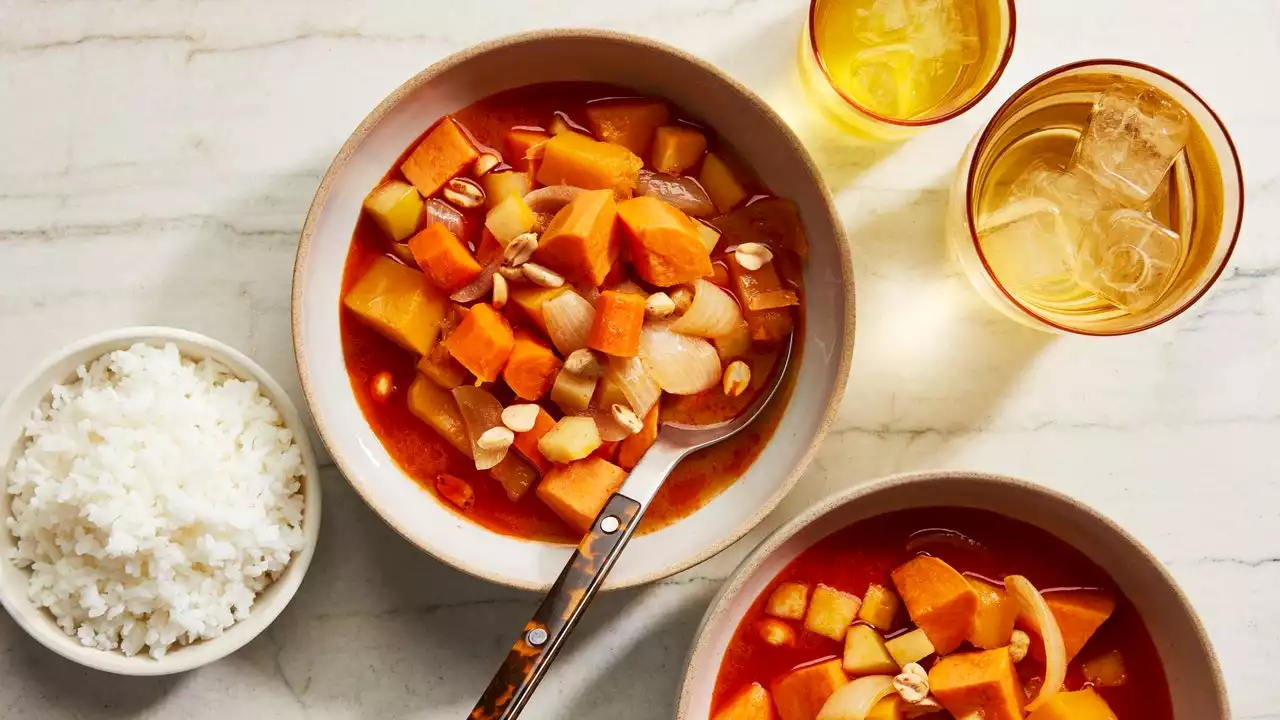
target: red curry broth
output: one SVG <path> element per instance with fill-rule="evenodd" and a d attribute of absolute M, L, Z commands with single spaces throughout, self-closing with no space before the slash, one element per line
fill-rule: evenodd
<path fill-rule="evenodd" d="M 1039 528 L 990 512 L 965 508 L 925 508 L 894 512 L 858 522 L 823 539 L 790 563 L 755 601 L 736 630 L 719 669 L 712 706 L 717 711 L 745 687 L 756 682 L 767 688 L 796 667 L 842 656 L 842 644 L 803 629 L 800 623 L 788 621 L 797 633 L 794 647 L 772 647 L 761 640 L 756 624 L 768 617 L 764 608 L 772 591 L 784 582 L 799 582 L 813 587 L 821 583 L 863 598 L 870 583 L 894 588 L 889 572 L 921 553 L 937 557 L 963 574 L 998 583 L 1011 573 L 1025 576 L 1047 597 L 1055 590 L 1094 588 L 1110 592 L 1117 600 L 1116 609 L 1069 664 L 1064 691 L 1078 690 L 1088 686 L 1081 669 L 1084 662 L 1116 649 L 1123 657 L 1128 681 L 1121 687 L 1094 687 L 1120 720 L 1172 720 L 1173 714 L 1166 678 L 1157 651 L 1136 609 L 1119 591 L 1109 576 L 1081 553 Z M 1030 656 L 1016 665 L 1023 685 L 1035 687 L 1043 680 L 1044 665 Z M 906 610 L 900 608 L 886 639 L 902 635 L 911 626 Z M 967 642 L 957 652 L 973 651 Z M 924 717 L 950 717 L 946 713 Z M 928 669 L 933 660 L 921 662 Z"/>
<path fill-rule="evenodd" d="M 435 479 L 443 472 L 465 479 L 474 491 L 475 503 L 463 516 L 495 532 L 531 539 L 558 542 L 576 542 L 578 535 L 531 491 L 515 503 L 486 472 L 476 470 L 471 462 L 409 410 L 404 395 L 417 374 L 416 357 L 359 320 L 347 307 L 339 309 L 346 366 L 358 404 L 387 451 L 403 471 L 454 511 L 458 511 L 435 490 Z M 596 83 L 554 83 L 517 88 L 487 98 L 451 115 L 480 150 L 502 154 L 506 134 L 511 128 L 545 128 L 556 115 L 566 118 L 577 128 L 589 103 L 606 99 L 638 97 L 633 91 Z M 640 533 L 651 532 L 686 517 L 711 500 L 741 476 L 758 455 L 776 425 L 779 412 L 769 412 L 754 425 L 733 438 L 691 456 L 676 469 L 648 509 Z M 711 423 L 729 419 L 752 402 L 769 375 L 757 370 L 775 366 L 777 349 L 755 347 L 746 358 L 756 370 L 749 391 L 738 397 L 726 397 L 718 387 L 696 396 L 664 396 L 662 418 L 676 417 L 685 422 Z M 357 222 L 344 271 L 343 296 L 379 256 L 389 255 L 389 240 L 366 213 Z M 480 244 L 486 209 L 463 210 L 468 236 L 461 239 L 474 254 Z M 693 122 L 668 102 L 674 123 L 687 123 L 707 134 L 710 149 L 733 156 L 708 129 Z M 389 399 L 375 399 L 370 382 L 380 372 L 391 372 L 395 387 Z M 737 176 L 752 196 L 748 203 L 769 195 L 759 180 L 744 171 Z M 779 266 L 788 284 L 802 297 L 798 268 L 793 264 Z M 435 126 L 431 126 L 402 155 L 386 178 L 399 178 L 399 165 Z M 513 395 L 500 383 L 493 390 L 505 404 Z M 796 335 L 802 331 L 803 312 L 793 312 Z M 520 318 L 506 314 L 515 326 L 520 327 Z M 724 276 L 723 263 L 717 262 L 717 275 Z M 685 174 L 696 175 L 696 166 Z"/>

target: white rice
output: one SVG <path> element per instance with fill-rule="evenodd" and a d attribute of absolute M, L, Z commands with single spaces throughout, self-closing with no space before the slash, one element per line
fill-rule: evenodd
<path fill-rule="evenodd" d="M 256 596 L 286 567 L 293 553 L 303 549 L 302 457 L 291 433 L 256 382 L 240 380 L 221 364 L 184 358 L 173 344 L 157 347 L 138 344 L 80 367 L 74 384 L 54 386 L 49 398 L 33 413 L 25 431 L 25 449 L 7 480 L 12 509 L 6 525 L 17 541 L 11 561 L 30 570 L 29 596 L 36 605 L 48 609 L 61 628 L 88 647 L 161 657 L 171 646 L 216 637 L 237 621 L 247 618 Z"/>

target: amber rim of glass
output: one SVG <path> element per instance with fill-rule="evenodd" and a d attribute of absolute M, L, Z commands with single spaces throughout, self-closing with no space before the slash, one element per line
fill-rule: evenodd
<path fill-rule="evenodd" d="M 1237 147 L 1221 118 L 1205 100 L 1184 82 L 1167 72 L 1141 62 L 1119 59 L 1102 58 L 1072 62 L 1044 72 L 1021 87 L 1002 104 L 981 132 L 970 157 L 965 186 L 965 208 L 967 228 L 977 256 L 988 276 L 1003 295 L 1019 310 L 1039 322 L 1066 333 L 1099 337 L 1128 335 L 1158 326 L 1180 315 L 1202 298 L 1217 281 L 1226 268 L 1233 253 L 1241 231 L 1244 208 L 1244 179 Z M 1097 332 L 1065 325 L 1046 318 L 1019 301 L 998 279 L 983 253 L 976 230 L 976 220 L 972 201 L 977 171 L 977 159 L 988 142 L 996 121 L 1011 105 L 1036 86 L 1060 74 L 1082 68 L 1108 65 L 1133 68 L 1160 76 L 1182 88 L 1202 106 L 1217 125 L 1229 147 L 1239 190 L 1239 198 L 1234 217 L 1235 226 L 1222 259 L 1202 287 L 1178 307 L 1159 318 L 1132 327 L 1110 332 Z M 1224 208 L 1224 221 L 1229 217 L 1228 208 Z"/>
<path fill-rule="evenodd" d="M 1014 0 L 1003 0 L 1008 10 L 1009 17 L 1006 47 L 991 77 L 973 97 L 953 110 L 935 117 L 929 117 L 922 119 L 904 119 L 891 117 L 872 111 L 853 99 L 836 85 L 817 46 L 815 15 L 817 4 L 825 0 L 810 0 L 808 18 L 809 49 L 827 84 L 845 103 L 858 112 L 880 122 L 905 128 L 918 128 L 931 126 L 954 118 L 969 110 L 989 94 L 1001 77 L 1011 58 L 1015 43 L 1016 31 L 1016 10 Z"/>

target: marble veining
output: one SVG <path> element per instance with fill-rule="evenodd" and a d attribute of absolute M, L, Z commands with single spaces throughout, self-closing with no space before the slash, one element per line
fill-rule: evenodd
<path fill-rule="evenodd" d="M 893 148 L 856 147 L 807 109 L 795 78 L 794 54 L 806 4 L 801 0 L 736 0 L 564 3 L 364 3 L 353 0 L 0 0 L 0 385 L 3 394 L 46 353 L 87 333 L 130 324 L 168 324 L 206 333 L 242 349 L 268 368 L 301 403 L 289 336 L 289 282 L 298 231 L 319 178 L 346 135 L 383 96 L 410 75 L 454 50 L 502 34 L 550 26 L 600 26 L 652 36 L 718 63 L 777 107 L 813 152 L 849 230 L 857 276 L 858 332 L 852 375 L 836 428 L 796 491 L 749 538 L 699 567 L 654 585 L 601 597 L 525 714 L 526 718 L 668 718 L 692 632 L 719 583 L 764 534 L 829 492 L 893 472 L 940 467 L 989 470 L 1031 478 L 1088 501 L 1130 529 L 1163 560 L 1197 606 L 1219 651 L 1237 719 L 1280 720 L 1276 640 L 1280 635 L 1280 460 L 1280 389 L 1275 360 L 1280 350 L 1280 100 L 1264 86 L 1267 72 L 1280 65 L 1280 1 L 1020 2 L 1015 58 L 993 94 L 969 114 Z M 1180 319 L 1137 336 L 1108 340 L 1051 337 L 1017 326 L 986 307 L 958 273 L 942 238 L 942 218 L 953 161 L 1002 99 L 1031 77 L 1065 61 L 1109 55 L 1151 62 L 1181 76 L 1221 114 L 1241 151 L 1246 179 L 1246 218 L 1237 253 L 1213 293 Z M 150 680 L 115 678 L 76 667 L 35 645 L 5 616 L 0 617 L 0 718 L 456 718 L 465 714 L 538 599 L 461 575 L 415 551 L 375 518 L 325 458 L 326 514 L 319 555 L 299 595 L 268 633 L 229 659 L 185 676 Z"/>

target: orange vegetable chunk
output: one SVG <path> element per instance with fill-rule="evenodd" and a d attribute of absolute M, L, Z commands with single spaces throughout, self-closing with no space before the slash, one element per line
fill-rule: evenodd
<path fill-rule="evenodd" d="M 472 307 L 452 334 L 444 340 L 444 345 L 460 364 L 481 380 L 491 382 L 498 378 L 514 347 L 514 334 L 506 319 L 489 305 L 482 303 Z"/>
<path fill-rule="evenodd" d="M 1060 692 L 1049 699 L 1028 716 L 1027 720 L 1117 720 L 1117 716 L 1102 697 L 1095 691 L 1090 688 L 1072 692 Z"/>
<path fill-rule="evenodd" d="M 773 307 L 765 309 L 752 309 L 749 305 L 771 287 L 769 277 L 772 272 L 772 282 L 779 282 L 776 273 L 771 271 L 773 263 L 769 263 L 762 267 L 760 271 L 748 271 L 737 262 L 735 256 L 731 254 L 726 257 L 726 263 L 733 288 L 741 304 L 751 340 L 758 343 L 775 344 L 782 342 L 791 334 L 794 328 L 794 317 L 791 307 Z"/>
<path fill-rule="evenodd" d="M 643 419 L 643 425 L 640 432 L 629 436 L 622 441 L 619 448 L 618 463 L 623 469 L 629 471 L 635 467 L 643 456 L 656 440 L 659 427 L 659 403 L 655 403 Z"/>
<path fill-rule="evenodd" d="M 918 556 L 892 571 L 892 579 L 912 621 L 923 630 L 940 656 L 955 651 L 968 635 L 978 608 L 978 596 L 963 576 L 942 560 L 929 556 Z"/>
<path fill-rule="evenodd" d="M 556 422 L 546 410 L 540 407 L 532 430 L 516 433 L 513 445 L 519 453 L 524 456 L 543 476 L 550 471 L 553 465 L 542 453 L 538 448 L 538 441 L 546 434 L 555 427 Z"/>
<path fill-rule="evenodd" d="M 760 683 L 753 683 L 736 694 L 713 716 L 712 720 L 775 720 L 772 701 L 768 692 Z"/>
<path fill-rule="evenodd" d="M 420 355 L 427 355 L 435 345 L 439 334 L 439 326 L 445 314 L 448 298 L 434 288 L 423 273 L 383 256 L 375 259 L 358 281 L 352 286 L 343 298 L 344 305 L 366 323 L 405 349 Z"/>
<path fill-rule="evenodd" d="M 1075 658 L 1093 635 L 1115 610 L 1117 600 L 1108 593 L 1096 590 L 1065 590 L 1044 593 L 1043 596 L 1058 623 L 1063 639 L 1068 663 Z M 1029 653 L 1034 659 L 1044 660 L 1044 643 L 1028 625 L 1028 632 L 1033 636 Z"/>
<path fill-rule="evenodd" d="M 548 288 L 530 284 L 516 286 L 509 291 L 509 299 L 508 308 L 512 309 L 514 314 L 538 329 L 545 336 L 549 336 L 543 312 L 543 305 L 548 301 L 572 289 L 568 287 Z"/>
<path fill-rule="evenodd" d="M 607 189 L 583 193 L 562 208 L 556 215 L 540 239 L 535 255 L 536 261 L 560 273 L 573 282 L 585 282 L 597 287 L 603 283 L 619 254 L 620 249 L 614 235 L 613 229 L 618 207 L 611 192 Z"/>
<path fill-rule="evenodd" d="M 725 260 L 734 289 L 743 308 L 748 311 L 760 311 L 778 308 L 783 308 L 799 304 L 799 298 L 795 291 L 784 286 L 773 262 L 766 263 L 756 270 L 749 270 L 738 263 L 736 254 L 727 254 Z"/>
<path fill-rule="evenodd" d="M 589 530 L 595 518 L 607 502 L 610 496 L 620 488 L 627 473 L 616 465 L 598 458 L 589 457 L 566 464 L 554 466 L 545 476 L 537 488 L 537 496 L 568 524 L 576 530 L 584 533 Z"/>
<path fill-rule="evenodd" d="M 876 703 L 866 717 L 866 720 L 903 720 L 905 713 L 904 709 L 907 705 L 902 699 L 900 695 L 895 694 L 891 694 Z"/>
<path fill-rule="evenodd" d="M 513 128 L 506 134 L 505 141 L 509 156 L 503 159 L 516 170 L 525 171 L 532 171 L 537 159 L 541 157 L 543 144 L 551 138 L 551 134 L 537 130 L 522 128 Z"/>
<path fill-rule="evenodd" d="M 603 291 L 596 303 L 596 312 L 587 343 L 589 348 L 611 355 L 621 357 L 634 357 L 638 352 L 641 332 L 645 315 L 646 298 L 635 294 L 610 290 Z"/>
<path fill-rule="evenodd" d="M 468 167 L 481 154 L 453 118 L 446 117 L 432 129 L 401 165 L 401 172 L 418 190 L 424 198 L 433 196 L 451 179 Z"/>
<path fill-rule="evenodd" d="M 434 223 L 409 239 L 408 246 L 415 260 L 435 286 L 447 293 L 451 294 L 467 286 L 481 274 L 483 268 L 463 243 L 443 223 Z"/>
<path fill-rule="evenodd" d="M 975 647 L 988 650 L 1003 647 L 1009 644 L 1019 612 L 1018 603 L 1003 588 L 970 576 L 967 581 L 977 594 L 979 599 L 978 608 L 967 639 Z"/>
<path fill-rule="evenodd" d="M 599 139 L 625 147 L 640 158 L 648 157 L 656 129 L 668 121 L 669 113 L 666 103 L 660 100 L 637 98 L 629 98 L 592 102 L 586 106 L 587 125 Z"/>
<path fill-rule="evenodd" d="M 694 222 L 681 211 L 668 203 L 651 196 L 643 196 L 620 203 L 617 211 L 629 258 L 637 274 L 646 281 L 656 286 L 667 287 L 690 282 L 713 274 L 709 251 L 702 242 Z"/>
<path fill-rule="evenodd" d="M 544 185 L 570 185 L 590 190 L 609 189 L 619 198 L 629 198 L 636 187 L 643 161 L 631 151 L 619 144 L 598 141 L 574 132 L 565 132 L 552 138 L 542 145 L 542 160 L 537 169 L 537 180 Z"/>
<path fill-rule="evenodd" d="M 652 164 L 657 171 L 676 176 L 681 175 L 699 162 L 707 149 L 707 140 L 703 133 L 691 127 L 678 125 L 658 127 L 654 135 Z"/>
<path fill-rule="evenodd" d="M 514 344 L 502 373 L 503 380 L 519 398 L 530 401 L 536 401 L 548 393 L 562 364 L 553 350 L 524 330 L 517 328 L 514 332 Z"/>
<path fill-rule="evenodd" d="M 777 711 L 781 720 L 815 720 L 822 707 L 834 692 L 850 681 L 841 666 L 841 660 L 836 658 L 792 670 L 773 684 L 771 689 Z"/>
<path fill-rule="evenodd" d="M 714 153 L 708 153 L 703 163 L 698 179 L 717 209 L 722 213 L 728 212 L 747 198 L 747 192 L 735 176 L 732 170 L 724 160 Z"/>
<path fill-rule="evenodd" d="M 944 708 L 958 718 L 977 717 L 986 720 L 1022 720 L 1023 693 L 1021 684 L 1008 649 L 1001 649 L 955 654 L 940 658 L 929 671 L 929 682 L 932 693 Z"/>

